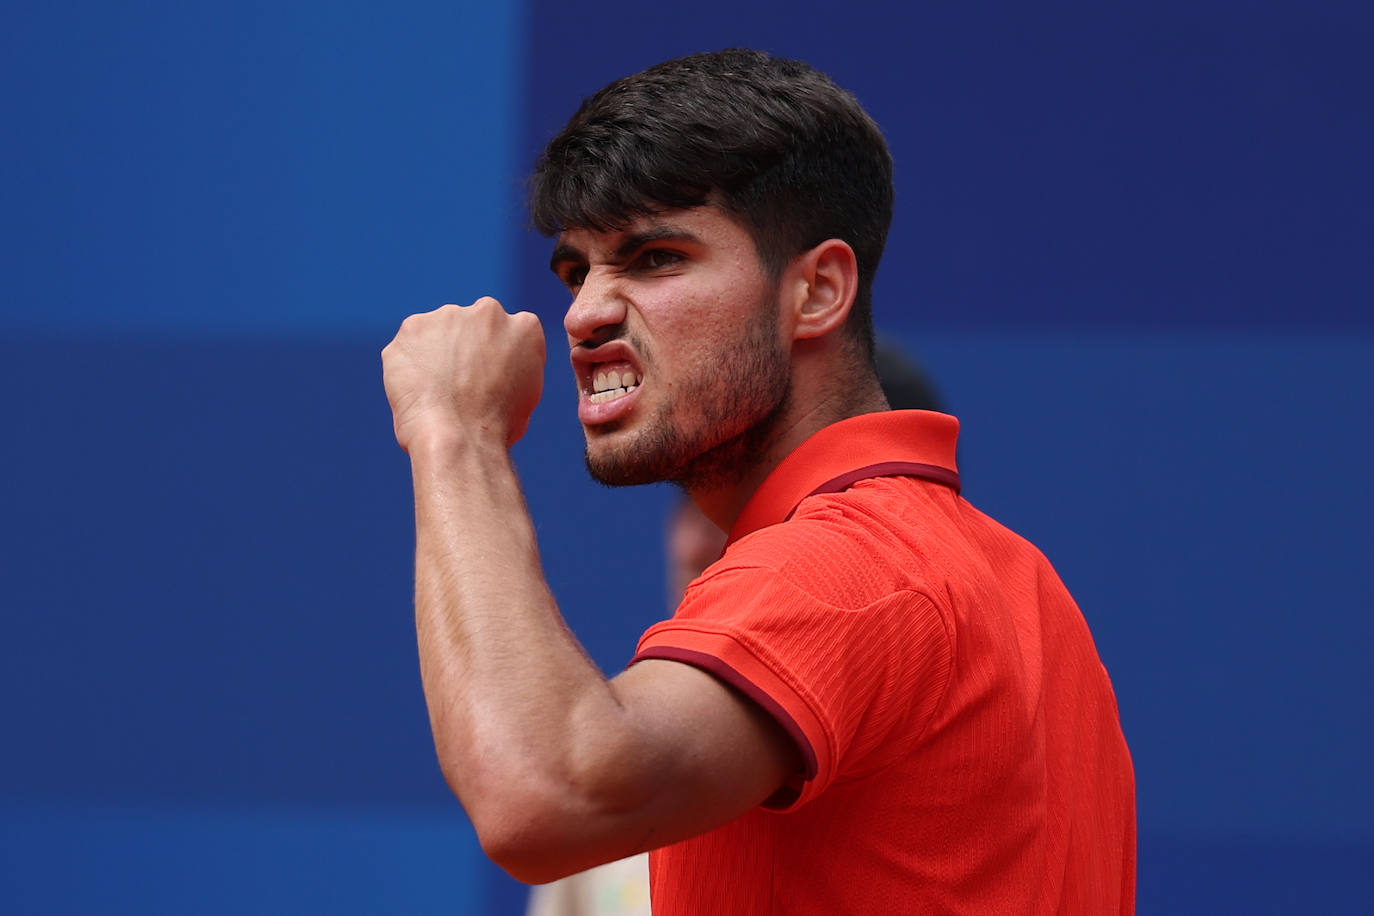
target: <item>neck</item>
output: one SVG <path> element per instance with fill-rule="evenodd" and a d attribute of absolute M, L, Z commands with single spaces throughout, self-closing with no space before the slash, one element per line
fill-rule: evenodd
<path fill-rule="evenodd" d="M 715 482 L 689 488 L 688 493 L 704 515 L 724 531 L 728 532 L 757 488 L 785 457 L 812 435 L 825 427 L 850 417 L 887 410 L 889 406 L 874 372 L 866 366 L 855 371 L 853 361 L 826 354 L 798 352 L 794 356 L 791 372 L 792 396 L 781 415 L 775 418 L 768 438 L 738 476 L 728 483 Z"/>

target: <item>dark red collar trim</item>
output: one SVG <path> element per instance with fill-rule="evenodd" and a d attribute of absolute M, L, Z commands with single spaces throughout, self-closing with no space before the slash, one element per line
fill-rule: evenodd
<path fill-rule="evenodd" d="M 930 411 L 901 410 L 879 412 L 851 417 L 822 428 L 796 447 L 769 473 L 746 502 L 731 527 L 727 544 L 765 527 L 782 521 L 806 495 L 829 488 L 840 490 L 867 476 L 912 475 L 958 488 L 955 454 L 959 423 L 955 417 Z M 861 470 L 853 470 L 857 464 L 865 465 Z"/>
<path fill-rule="evenodd" d="M 875 464 L 856 469 L 822 483 L 803 498 L 823 494 L 840 492 L 862 480 L 876 477 L 895 476 L 908 476 L 933 481 L 950 487 L 958 494 L 961 488 L 959 476 L 955 471 L 936 465 L 894 461 Z M 800 504 L 800 500 L 788 513 L 785 520 L 790 519 Z"/>

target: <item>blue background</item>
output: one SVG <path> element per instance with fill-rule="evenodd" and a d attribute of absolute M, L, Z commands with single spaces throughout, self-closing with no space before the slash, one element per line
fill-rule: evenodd
<path fill-rule="evenodd" d="M 548 244 L 523 228 L 521 180 L 539 149 L 585 95 L 616 76 L 677 54 L 741 43 L 811 60 L 857 94 L 887 132 L 897 163 L 898 210 L 877 290 L 877 322 L 925 361 L 963 425 L 965 495 L 1045 548 L 1082 604 L 1115 682 L 1140 786 L 1140 913 L 1368 912 L 1363 866 L 1374 856 L 1370 543 L 1374 331 L 1374 131 L 1369 106 L 1371 16 L 1361 4 L 942 4 L 770 2 L 653 8 L 612 0 L 590 10 L 538 0 L 518 4 L 148 3 L 22 2 L 1 13 L 0 387 L 0 622 L 0 912 L 514 913 L 523 892 L 485 862 L 433 759 L 420 692 L 409 605 L 411 534 L 408 465 L 392 440 L 377 355 L 404 314 L 489 293 L 542 314 L 555 344 L 564 296 L 544 268 Z M 641 628 L 665 612 L 660 531 L 669 490 L 605 491 L 585 481 L 568 371 L 554 349 L 543 403 L 517 452 L 554 591 L 577 632 L 608 671 L 624 663 Z M 609 531 L 626 546 L 613 563 L 592 548 Z"/>

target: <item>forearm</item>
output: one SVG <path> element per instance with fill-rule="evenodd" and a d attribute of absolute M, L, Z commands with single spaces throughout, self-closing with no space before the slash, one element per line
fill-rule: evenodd
<path fill-rule="evenodd" d="M 586 740 L 596 733 L 613 743 L 625 720 L 607 683 L 565 626 L 543 576 L 534 532 L 513 467 L 503 443 L 466 439 L 431 443 L 412 451 L 417 533 L 415 606 L 422 678 L 437 751 L 446 778 L 479 828 L 499 832 L 509 825 L 498 822 L 528 818 L 534 809 L 555 805 L 573 808 L 606 790 L 587 783 L 595 770 L 596 742 Z"/>

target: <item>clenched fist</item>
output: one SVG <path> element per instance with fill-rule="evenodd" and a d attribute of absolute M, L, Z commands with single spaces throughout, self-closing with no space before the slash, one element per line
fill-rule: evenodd
<path fill-rule="evenodd" d="M 408 317 L 394 338 L 382 351 L 384 384 L 392 411 L 396 439 L 407 452 L 431 436 L 495 437 L 510 447 L 523 435 L 542 391 L 545 343 L 539 318 L 527 311 L 509 315 L 497 300 L 486 296 L 467 308 L 448 304 L 434 311 Z"/>

